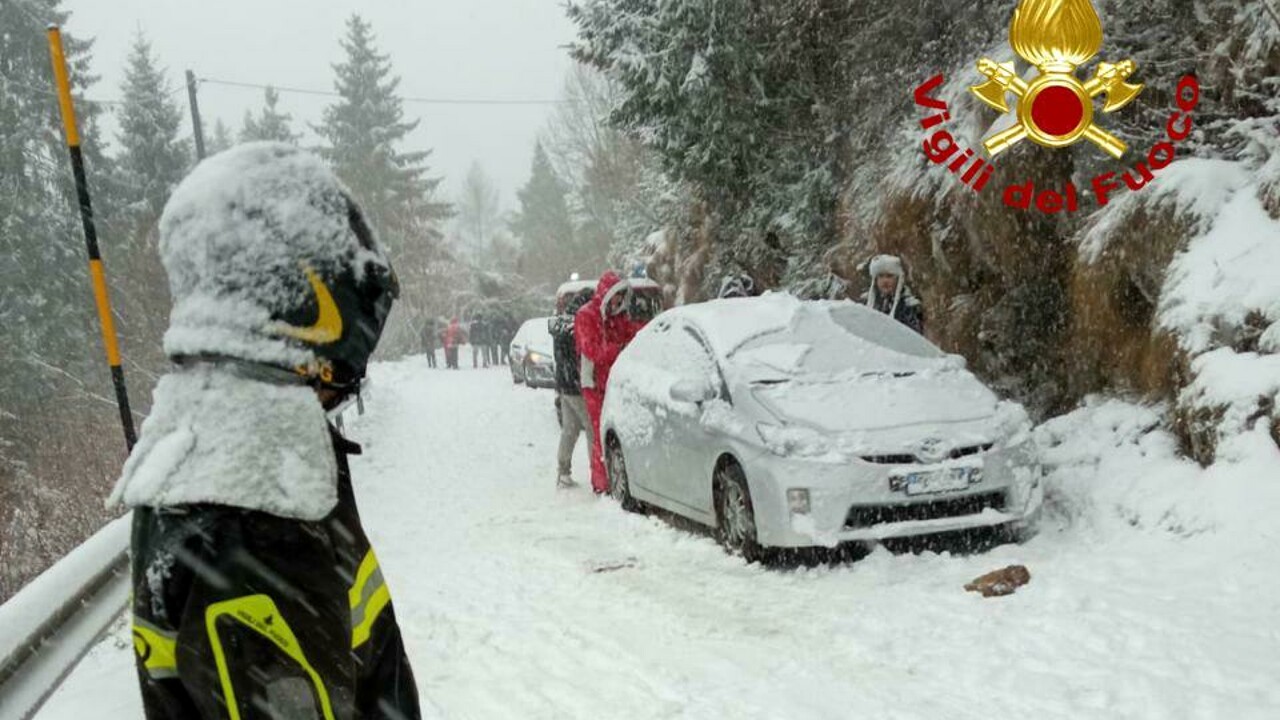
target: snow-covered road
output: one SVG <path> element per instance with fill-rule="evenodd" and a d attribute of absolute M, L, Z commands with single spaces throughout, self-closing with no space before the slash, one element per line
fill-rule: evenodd
<path fill-rule="evenodd" d="M 838 719 L 847 718 L 1280 718 L 1280 590 L 1276 546 L 1240 547 L 1236 534 L 1184 533 L 1112 523 L 1051 519 L 1041 535 L 1024 546 L 1003 546 L 977 556 L 894 555 L 882 549 L 851 565 L 785 571 L 761 569 L 724 554 L 709 537 L 674 528 L 663 520 L 630 515 L 583 489 L 556 492 L 554 450 L 558 435 L 550 393 L 513 387 L 506 370 L 445 372 L 418 359 L 375 366 L 367 414 L 348 429 L 366 452 L 352 464 L 361 510 L 389 580 L 428 716 L 459 719 L 542 718 Z M 141 717 L 124 626 L 90 656 L 38 718 L 45 720 Z M 961 587 L 977 575 L 1015 562 L 1029 566 L 1033 581 L 1012 597 L 985 600 Z M 585 479 L 585 453 L 580 450 L 575 473 Z"/>

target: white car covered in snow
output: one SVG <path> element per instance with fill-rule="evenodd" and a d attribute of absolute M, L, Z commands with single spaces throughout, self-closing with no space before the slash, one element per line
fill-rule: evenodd
<path fill-rule="evenodd" d="M 526 321 L 519 329 L 509 347 L 509 359 L 513 382 L 535 388 L 555 389 L 556 385 L 554 353 L 554 341 L 548 329 L 548 323 L 551 318 L 541 317 Z"/>
<path fill-rule="evenodd" d="M 1021 405 L 1000 400 L 966 368 L 962 357 L 951 356 L 888 317 L 852 302 L 803 302 L 787 295 L 773 294 L 758 298 L 724 300 L 680 307 L 662 314 L 645 328 L 620 357 L 609 380 L 601 427 L 613 494 L 629 508 L 648 503 L 715 528 L 725 546 L 750 558 L 769 547 L 826 546 L 996 526 L 1021 534 L 1037 517 L 1042 498 L 1030 421 Z"/>

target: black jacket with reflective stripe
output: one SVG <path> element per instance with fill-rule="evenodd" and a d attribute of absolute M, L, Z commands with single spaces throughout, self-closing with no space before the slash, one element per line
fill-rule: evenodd
<path fill-rule="evenodd" d="M 146 716 L 149 720 L 199 720 L 292 718 L 417 720 L 420 716 L 417 692 L 382 573 L 361 524 L 355 502 L 346 455 L 359 453 L 359 447 L 333 432 L 339 470 L 338 503 L 328 517 L 315 523 L 288 519 L 256 511 L 210 505 L 134 509 L 132 551 L 134 642 Z"/>

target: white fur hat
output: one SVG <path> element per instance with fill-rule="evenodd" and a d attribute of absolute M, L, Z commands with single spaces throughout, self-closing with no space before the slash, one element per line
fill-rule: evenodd
<path fill-rule="evenodd" d="M 903 263 L 899 257 L 893 255 L 881 254 L 872 258 L 869 264 L 869 273 L 872 279 L 883 274 L 889 274 L 894 275 L 900 278 L 905 278 L 905 273 Z"/>

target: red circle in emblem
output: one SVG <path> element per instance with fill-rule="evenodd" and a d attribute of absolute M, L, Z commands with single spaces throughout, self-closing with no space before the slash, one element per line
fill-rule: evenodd
<path fill-rule="evenodd" d="M 1032 120 L 1039 129 L 1048 135 L 1059 137 L 1067 136 L 1077 129 L 1084 116 L 1084 109 L 1081 101 L 1077 94 L 1069 88 L 1061 86 L 1050 86 L 1038 93 L 1033 102 L 1031 110 Z"/>

